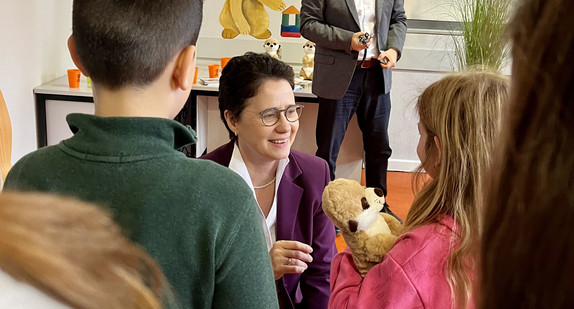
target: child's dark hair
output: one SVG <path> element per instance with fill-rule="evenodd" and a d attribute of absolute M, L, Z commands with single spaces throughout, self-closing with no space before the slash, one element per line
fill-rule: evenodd
<path fill-rule="evenodd" d="M 281 61 L 264 54 L 260 54 L 249 52 L 241 56 L 232 58 L 227 64 L 223 70 L 220 78 L 219 93 L 219 106 L 221 118 L 230 134 L 230 138 L 234 138 L 234 134 L 228 126 L 224 114 L 225 110 L 229 110 L 235 118 L 239 118 L 241 113 L 245 107 L 245 101 L 250 98 L 256 96 L 260 86 L 265 80 L 279 80 L 283 79 L 290 83 L 292 90 L 294 87 L 294 75 L 292 67 Z"/>
<path fill-rule="evenodd" d="M 73 0 L 73 35 L 77 53 L 82 64 L 94 82 L 110 89 L 117 89 L 127 85 L 134 86 L 145 86 L 155 80 L 165 68 L 172 57 L 189 45 L 195 45 L 197 40 L 202 20 L 203 0 L 163 0 L 159 1 L 141 0 Z"/>

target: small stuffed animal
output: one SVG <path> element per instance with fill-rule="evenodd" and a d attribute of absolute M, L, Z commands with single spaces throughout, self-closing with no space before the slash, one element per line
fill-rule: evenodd
<path fill-rule="evenodd" d="M 385 213 L 380 213 L 385 201 L 382 190 L 378 188 L 365 188 L 353 180 L 339 178 L 329 183 L 322 194 L 322 207 L 325 214 L 340 230 L 346 243 L 351 250 L 354 262 L 363 278 L 374 265 L 380 263 L 386 253 L 391 250 L 402 228 L 398 220 L 392 216 Z"/>
<path fill-rule="evenodd" d="M 302 59 L 302 65 L 303 65 L 300 72 L 300 77 L 307 80 L 312 80 L 313 78 L 314 61 L 315 47 L 316 44 L 310 41 L 307 41 L 303 47 L 305 54 L 303 58 Z"/>
<path fill-rule="evenodd" d="M 276 59 L 280 60 L 282 56 L 281 53 L 281 46 L 277 40 L 273 38 L 268 38 L 270 39 L 265 40 L 264 45 L 265 53 L 270 56 Z"/>

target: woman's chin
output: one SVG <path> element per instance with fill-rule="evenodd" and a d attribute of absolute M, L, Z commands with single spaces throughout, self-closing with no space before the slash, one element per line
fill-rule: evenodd
<path fill-rule="evenodd" d="M 288 148 L 273 151 L 269 153 L 268 153 L 267 157 L 270 159 L 275 160 L 279 160 L 287 158 L 290 153 L 290 147 L 286 147 Z"/>

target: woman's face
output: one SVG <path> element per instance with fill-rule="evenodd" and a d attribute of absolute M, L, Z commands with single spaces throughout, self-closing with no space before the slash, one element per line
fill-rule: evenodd
<path fill-rule="evenodd" d="M 235 121 L 234 128 L 230 126 L 237 134 L 238 138 L 239 148 L 244 159 L 254 163 L 261 163 L 267 161 L 279 160 L 287 157 L 289 153 L 299 127 L 299 121 L 289 122 L 285 116 L 285 112 L 280 112 L 280 117 L 276 124 L 269 126 L 265 126 L 262 122 L 260 113 L 268 109 L 273 108 L 280 110 L 284 110 L 291 106 L 295 105 L 294 95 L 290 85 L 286 80 L 272 80 L 270 79 L 263 82 L 260 86 L 257 93 L 254 97 L 247 99 L 245 107 L 237 121 Z"/>
<path fill-rule="evenodd" d="M 428 133 L 424 125 L 419 122 L 418 125 L 418 130 L 420 135 L 419 140 L 417 147 L 417 154 L 419 158 L 423 165 L 423 167 L 429 176 L 434 179 L 437 175 L 438 169 L 436 166 L 436 155 L 433 155 L 436 151 L 430 154 L 428 152 L 426 148 L 427 143 L 427 139 L 432 138 Z M 430 150 L 434 147 L 436 147 L 434 139 Z"/>

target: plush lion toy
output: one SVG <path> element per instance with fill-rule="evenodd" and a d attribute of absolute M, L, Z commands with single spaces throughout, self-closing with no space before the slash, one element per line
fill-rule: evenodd
<path fill-rule="evenodd" d="M 354 262 L 362 277 L 375 265 L 381 262 L 384 255 L 392 249 L 402 227 L 398 220 L 389 214 L 381 213 L 385 201 L 382 190 L 378 188 L 365 188 L 355 181 L 341 178 L 329 183 L 322 194 L 322 207 L 324 212 L 341 232 L 347 245 L 351 249 Z"/>

